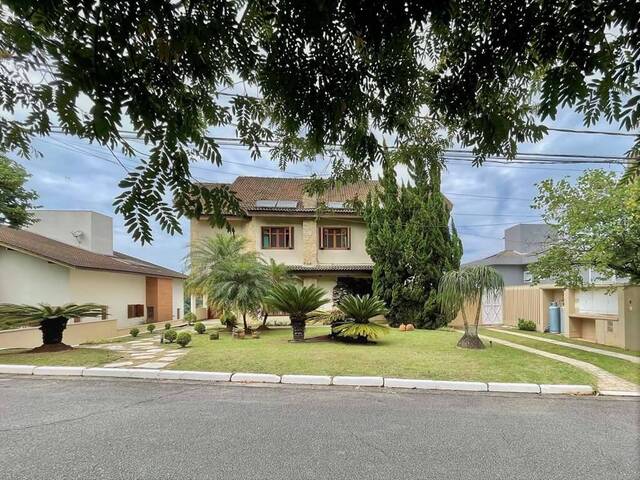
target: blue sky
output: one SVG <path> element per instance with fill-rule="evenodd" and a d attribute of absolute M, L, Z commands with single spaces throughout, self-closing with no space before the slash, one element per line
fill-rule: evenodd
<path fill-rule="evenodd" d="M 143 247 L 132 240 L 123 227 L 123 219 L 114 214 L 112 204 L 114 198 L 120 191 L 118 183 L 125 173 L 108 150 L 97 145 L 92 145 L 73 137 L 56 134 L 48 138 L 36 139 L 34 145 L 43 157 L 26 160 L 10 155 L 24 166 L 32 176 L 28 185 L 40 195 L 38 203 L 43 208 L 92 210 L 112 216 L 114 220 L 114 249 L 177 270 L 183 270 L 183 259 L 186 254 L 189 236 L 189 221 L 182 219 L 183 235 L 171 236 L 156 228 L 154 232 L 154 243 Z M 540 223 L 539 213 L 529 208 L 536 191 L 535 183 L 547 178 L 577 177 L 585 168 L 596 166 L 580 165 L 511 165 L 507 166 L 490 164 L 475 168 L 466 162 L 450 162 L 443 178 L 443 191 L 454 204 L 454 218 L 462 238 L 465 252 L 463 262 L 487 256 L 502 249 L 504 229 L 516 223 Z M 323 161 L 293 165 L 284 173 L 266 157 L 254 163 L 246 150 L 236 147 L 222 149 L 223 160 L 228 162 L 219 167 L 198 163 L 193 171 L 198 180 L 230 182 L 238 175 L 289 177 L 324 172 L 327 163 Z M 559 153 L 622 156 L 632 144 L 632 137 L 621 137 L 551 132 L 541 143 L 521 145 L 520 152 Z M 583 128 L 580 117 L 570 112 L 563 112 L 556 121 L 544 123 L 558 127 Z M 616 130 L 614 125 L 600 124 L 591 129 Z M 133 166 L 137 159 L 128 159 L 126 164 Z M 608 168 L 621 172 L 622 166 L 613 166 Z"/>

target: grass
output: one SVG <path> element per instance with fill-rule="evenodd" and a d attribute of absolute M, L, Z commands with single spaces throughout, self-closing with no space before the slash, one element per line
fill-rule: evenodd
<path fill-rule="evenodd" d="M 24 349 L 0 350 L 0 364 L 18 364 L 42 366 L 77 366 L 92 367 L 115 361 L 121 357 L 121 354 L 107 350 L 82 348 L 76 348 L 76 349 L 59 352 L 41 353 L 22 353 L 29 351 Z"/>
<path fill-rule="evenodd" d="M 285 374 L 366 375 L 447 380 L 550 383 L 593 384 L 594 380 L 591 375 L 571 366 L 503 346 L 495 346 L 482 350 L 466 350 L 455 347 L 460 335 L 455 332 L 443 330 L 435 331 L 420 330 L 404 333 L 394 329 L 375 345 L 354 345 L 331 342 L 290 344 L 291 328 L 276 328 L 262 334 L 260 339 L 235 340 L 226 332 L 220 332 L 220 340 L 212 341 L 208 335 L 192 335 L 192 342 L 187 349 L 190 353 L 172 364 L 170 368 L 178 370 L 230 371 Z M 324 327 L 307 328 L 307 338 L 328 333 L 328 328 Z"/>
<path fill-rule="evenodd" d="M 565 356 L 571 358 L 588 362 L 622 378 L 640 385 L 640 365 L 628 361 L 607 356 L 583 351 L 539 341 L 532 334 L 531 339 L 527 339 L 520 337 L 503 333 L 490 329 L 481 329 L 481 334 L 501 339 L 540 350 Z"/>
<path fill-rule="evenodd" d="M 560 334 L 526 331 L 515 329 L 504 329 L 506 330 L 533 336 L 536 337 L 546 338 L 573 344 L 591 347 L 613 352 L 636 356 L 640 356 L 640 351 L 629 350 L 617 347 L 604 345 L 586 341 L 568 338 Z"/>

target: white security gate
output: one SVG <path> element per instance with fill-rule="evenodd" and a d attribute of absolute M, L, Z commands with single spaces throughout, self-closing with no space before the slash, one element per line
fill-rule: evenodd
<path fill-rule="evenodd" d="M 499 325 L 503 323 L 502 314 L 502 295 L 500 294 L 492 295 L 484 294 L 482 299 L 481 318 L 481 324 L 486 325 Z"/>

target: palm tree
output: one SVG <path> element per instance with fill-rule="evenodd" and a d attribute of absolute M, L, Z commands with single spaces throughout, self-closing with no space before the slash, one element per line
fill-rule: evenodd
<path fill-rule="evenodd" d="M 243 237 L 222 233 L 214 236 L 202 238 L 195 242 L 190 255 L 185 258 L 187 269 L 190 273 L 185 283 L 187 291 L 195 293 L 207 293 L 212 288 L 215 281 L 215 275 L 222 265 L 228 262 L 235 262 L 248 257 L 255 257 L 255 252 L 245 252 L 247 240 Z"/>
<path fill-rule="evenodd" d="M 272 287 L 269 295 L 265 298 L 265 302 L 274 309 L 288 313 L 291 321 L 294 342 L 300 342 L 304 341 L 305 328 L 308 315 L 329 301 L 324 297 L 325 292 L 322 288 L 312 285 L 301 287 L 292 283 L 282 283 Z"/>
<path fill-rule="evenodd" d="M 0 319 L 12 322 L 18 322 L 22 325 L 27 326 L 39 325 L 42 333 L 43 345 L 33 351 L 53 351 L 71 349 L 71 347 L 62 343 L 63 333 L 70 318 L 83 317 L 101 317 L 104 313 L 104 306 L 92 303 L 82 304 L 67 303 L 61 306 L 53 306 L 42 303 L 36 306 L 15 304 L 0 304 Z"/>
<path fill-rule="evenodd" d="M 476 265 L 459 270 L 446 272 L 440 280 L 438 291 L 440 304 L 443 312 L 453 318 L 459 313 L 463 314 L 464 334 L 458 343 L 458 347 L 482 349 L 484 345 L 478 335 L 478 328 L 482 303 L 483 295 L 497 295 L 501 293 L 504 287 L 503 279 L 495 269 L 484 265 Z M 465 308 L 467 303 L 473 304 L 475 301 L 476 307 L 473 332 L 470 330 Z"/>
<path fill-rule="evenodd" d="M 234 262 L 227 261 L 220 264 L 211 281 L 215 287 L 208 292 L 213 303 L 221 307 L 225 311 L 230 310 L 238 312 L 242 316 L 244 329 L 248 331 L 247 314 L 258 310 L 262 301 L 270 286 L 262 263 L 251 257 L 244 257 Z"/>
<path fill-rule="evenodd" d="M 388 329 L 386 326 L 371 322 L 370 319 L 380 315 L 386 315 L 389 311 L 382 300 L 376 296 L 364 295 L 347 295 L 338 303 L 337 307 L 344 315 L 346 321 L 341 322 L 337 325 L 332 327 L 332 331 L 339 337 L 346 337 L 354 339 L 359 342 L 365 343 L 387 333 Z"/>
<path fill-rule="evenodd" d="M 291 275 L 286 265 L 281 263 L 279 263 L 272 259 L 269 259 L 269 261 L 265 263 L 265 272 L 271 287 L 276 285 L 295 281 L 298 277 Z M 261 330 L 267 330 L 268 328 L 266 324 L 270 313 L 270 306 L 263 301 L 262 300 L 260 308 L 260 313 L 262 317 L 262 325 L 258 328 Z"/>

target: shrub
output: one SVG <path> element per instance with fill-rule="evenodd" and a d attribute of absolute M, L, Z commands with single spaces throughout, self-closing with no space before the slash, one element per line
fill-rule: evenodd
<path fill-rule="evenodd" d="M 129 332 L 132 337 L 137 337 L 139 333 L 139 329 L 134 327 L 134 328 L 131 329 L 130 332 Z"/>
<path fill-rule="evenodd" d="M 193 325 L 193 324 L 197 319 L 196 315 L 192 312 L 188 312 L 190 313 L 185 314 L 184 318 L 190 326 Z"/>
<path fill-rule="evenodd" d="M 164 326 L 165 330 L 170 330 L 171 328 L 171 324 L 170 322 L 166 322 Z"/>
<path fill-rule="evenodd" d="M 218 340 L 219 338 L 219 333 L 218 331 L 214 331 L 209 334 L 209 339 L 212 340 Z"/>
<path fill-rule="evenodd" d="M 177 332 L 173 329 L 169 329 L 164 332 L 164 339 L 170 343 L 172 343 L 176 340 L 177 336 Z"/>
<path fill-rule="evenodd" d="M 526 320 L 522 318 L 518 319 L 517 327 L 519 330 L 530 331 L 535 331 L 536 329 L 536 325 L 534 321 L 530 320 Z"/>
<path fill-rule="evenodd" d="M 188 332 L 184 331 L 182 331 L 177 335 L 176 339 L 176 343 L 182 347 L 186 347 L 191 341 L 191 336 Z"/>
<path fill-rule="evenodd" d="M 202 322 L 198 322 L 194 324 L 194 330 L 197 332 L 195 333 L 201 334 L 205 333 L 206 329 L 206 327 Z"/>
<path fill-rule="evenodd" d="M 230 330 L 237 325 L 237 318 L 235 314 L 232 313 L 234 312 L 225 311 L 220 318 L 220 322 L 226 327 Z"/>
<path fill-rule="evenodd" d="M 153 333 L 154 329 L 155 331 L 156 326 L 154 324 L 150 324 L 146 326 L 148 333 Z"/>

